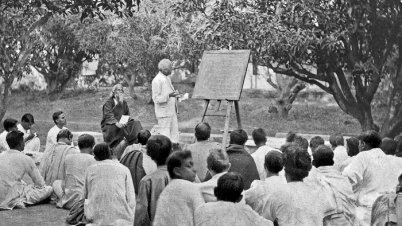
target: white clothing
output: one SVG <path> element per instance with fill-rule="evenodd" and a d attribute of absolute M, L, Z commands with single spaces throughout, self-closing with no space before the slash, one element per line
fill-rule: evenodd
<path fill-rule="evenodd" d="M 356 156 L 352 156 L 350 157 L 341 164 L 340 168 L 340 172 L 342 173 L 346 167 L 350 164 L 355 157 Z"/>
<path fill-rule="evenodd" d="M 266 154 L 271 151 L 277 151 L 281 153 L 281 151 L 277 149 L 272 148 L 265 145 L 260 147 L 255 151 L 255 152 L 251 154 L 255 162 L 258 172 L 260 179 L 260 180 L 264 180 L 266 177 L 265 166 L 264 168 L 265 158 Z M 282 174 L 284 175 L 284 171 Z"/>
<path fill-rule="evenodd" d="M 52 127 L 49 131 L 47 135 L 46 144 L 46 149 L 47 149 L 52 146 L 52 145 L 57 144 L 57 135 L 62 129 L 66 129 L 68 128 L 64 127 L 61 129 L 56 125 Z"/>
<path fill-rule="evenodd" d="M 169 77 L 164 75 L 160 71 L 153 80 L 152 83 L 152 98 L 154 102 L 155 106 L 155 114 L 158 121 L 158 126 L 155 128 L 156 132 L 166 136 L 170 138 L 173 143 L 179 143 L 179 134 L 177 118 L 177 101 L 175 97 L 169 97 L 169 94 L 175 91 L 173 86 Z"/>
<path fill-rule="evenodd" d="M 25 143 L 24 152 L 25 153 L 35 152 L 39 152 L 40 150 L 40 139 L 37 137 L 35 137 L 29 140 Z M 18 130 L 24 133 L 24 139 L 26 139 L 30 134 L 31 136 L 31 130 L 25 130 L 21 124 L 18 124 L 17 126 Z M 37 162 L 39 162 L 38 160 Z"/>
<path fill-rule="evenodd" d="M 156 211 L 153 226 L 164 226 L 168 225 L 181 226 L 190 226 L 194 225 L 194 213 L 196 208 L 204 203 L 201 193 L 198 187 L 193 183 L 186 180 L 178 179 L 173 179 L 162 192 L 158 199 Z"/>
<path fill-rule="evenodd" d="M 344 161 L 346 161 L 349 157 L 347 153 L 347 151 L 345 147 L 341 145 L 339 146 L 337 146 L 334 150 L 334 164 L 333 166 L 335 170 L 341 171 L 341 167 Z"/>
<path fill-rule="evenodd" d="M 6 137 L 8 133 L 5 129 L 0 135 L 0 153 L 4 151 L 10 150 L 10 149 L 7 142 L 6 141 Z"/>
<path fill-rule="evenodd" d="M 9 150 L 0 154 L 0 209 L 8 209 L 10 210 L 16 207 L 24 208 L 26 203 L 27 204 L 33 205 L 45 199 L 50 196 L 53 190 L 51 186 L 45 186 L 45 182 L 40 173 L 33 160 L 29 157 L 16 150 Z M 29 185 L 22 181 L 23 175 L 28 175 L 32 180 L 34 184 Z"/>
<path fill-rule="evenodd" d="M 196 170 L 197 175 L 201 181 L 204 181 L 206 175 L 208 171 L 207 166 L 207 158 L 211 152 L 208 152 L 212 149 L 220 149 L 221 145 L 219 143 L 206 140 L 207 141 L 198 141 L 195 143 L 187 145 L 184 149 L 185 150 L 190 150 L 192 155 L 194 165 L 194 169 Z"/>
<path fill-rule="evenodd" d="M 277 191 L 282 189 L 286 183 L 281 177 L 277 176 L 272 176 L 262 180 L 256 180 L 252 182 L 250 189 L 244 191 L 244 197 L 247 204 L 251 206 L 251 208 L 259 214 L 262 215 L 263 207 L 267 204 L 265 203 L 269 202 L 276 197 L 271 196 Z"/>
<path fill-rule="evenodd" d="M 196 184 L 200 189 L 200 190 L 205 202 L 213 202 L 217 201 L 217 199 L 214 193 L 215 186 L 216 188 L 217 186 L 217 182 L 219 178 L 227 172 L 223 172 L 213 176 L 210 180 L 206 181 L 205 182 Z"/>
<path fill-rule="evenodd" d="M 248 206 L 244 204 L 240 203 L 227 202 L 223 201 L 217 201 L 219 202 L 207 203 L 203 204 L 198 207 L 195 212 L 194 217 L 194 225 L 199 226 L 209 226 L 213 225 L 226 226 L 273 226 L 272 222 L 261 217 Z"/>
<path fill-rule="evenodd" d="M 103 160 L 95 163 L 88 167 L 86 171 L 84 189 L 84 195 L 85 199 L 84 206 L 84 212 L 86 219 L 97 225 L 134 225 L 134 214 L 136 203 L 136 199 L 131 175 L 129 169 L 123 165 L 113 160 Z"/>

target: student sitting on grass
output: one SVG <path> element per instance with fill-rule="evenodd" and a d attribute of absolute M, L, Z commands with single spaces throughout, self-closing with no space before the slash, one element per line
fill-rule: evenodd
<path fill-rule="evenodd" d="M 196 172 L 194 168 L 191 153 L 190 151 L 176 151 L 170 155 L 167 161 L 167 169 L 172 180 L 168 186 L 163 191 L 160 196 L 157 204 L 154 226 L 170 225 L 181 226 L 193 226 L 194 212 L 197 207 L 204 203 L 203 198 L 199 189 L 194 183 L 196 176 Z"/>
<path fill-rule="evenodd" d="M 150 226 L 152 221 L 154 220 L 157 202 L 160 195 L 170 181 L 170 177 L 168 171 L 167 172 L 166 160 L 171 152 L 172 148 L 172 144 L 169 138 L 163 135 L 154 135 L 150 137 L 147 143 L 147 153 L 151 158 L 157 165 L 157 170 L 150 174 L 143 177 L 139 184 L 139 190 L 137 198 L 136 208 L 135 215 L 135 225 Z"/>
<path fill-rule="evenodd" d="M 241 226 L 245 225 L 250 226 L 258 226 L 262 225 L 267 226 L 273 225 L 272 221 L 267 220 L 260 216 L 247 205 L 243 203 L 239 203 L 242 198 L 242 192 L 244 188 L 243 180 L 240 174 L 233 172 L 225 174 L 220 177 L 217 183 L 217 187 L 214 189 L 215 195 L 219 201 L 202 204 L 196 210 L 194 216 L 194 225 L 201 226 L 219 225 L 220 226 Z"/>
<path fill-rule="evenodd" d="M 8 118 L 4 120 L 3 124 L 4 130 L 0 135 L 0 153 L 4 151 L 10 150 L 10 149 L 7 143 L 6 138 L 7 134 L 12 131 L 18 131 L 17 125 L 18 121 L 16 119 Z"/>

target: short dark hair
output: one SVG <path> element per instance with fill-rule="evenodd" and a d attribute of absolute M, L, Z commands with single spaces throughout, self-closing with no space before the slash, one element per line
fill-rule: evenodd
<path fill-rule="evenodd" d="M 379 133 L 373 130 L 369 130 L 364 132 L 357 138 L 362 141 L 368 145 L 372 148 L 379 148 L 381 144 L 382 141 L 381 136 Z"/>
<path fill-rule="evenodd" d="M 54 112 L 52 117 L 55 124 L 57 124 L 56 120 L 58 119 L 60 115 L 64 113 L 63 111 L 58 111 Z"/>
<path fill-rule="evenodd" d="M 228 169 L 230 163 L 227 155 L 222 149 L 212 149 L 209 151 L 210 153 L 207 158 L 207 168 L 214 171 L 216 173 L 221 173 Z"/>
<path fill-rule="evenodd" d="M 78 137 L 78 147 L 81 149 L 89 148 L 93 148 L 95 144 L 95 140 L 94 136 L 87 134 L 83 134 Z"/>
<path fill-rule="evenodd" d="M 19 131 L 10 131 L 6 136 L 6 141 L 10 149 L 14 149 L 18 147 L 24 140 L 23 135 L 24 137 L 24 133 L 23 133 Z"/>
<path fill-rule="evenodd" d="M 287 134 L 286 138 L 286 142 L 293 142 L 293 141 L 297 135 L 295 132 L 289 131 Z"/>
<path fill-rule="evenodd" d="M 325 145 L 319 145 L 315 150 L 315 152 L 313 152 L 313 158 L 314 164 L 316 167 L 325 166 L 332 166 L 334 163 L 334 159 L 333 161 L 334 156 L 334 152 L 333 151 L 329 146 Z"/>
<path fill-rule="evenodd" d="M 335 147 L 342 145 L 343 147 L 344 143 L 344 139 L 343 136 L 339 134 L 334 134 L 336 135 L 331 135 L 329 139 L 330 144 Z"/>
<path fill-rule="evenodd" d="M 4 120 L 3 125 L 4 129 L 8 132 L 9 132 L 9 130 L 17 125 L 18 121 L 16 119 L 10 118 L 8 118 Z"/>
<path fill-rule="evenodd" d="M 359 153 L 359 140 L 355 137 L 351 137 L 347 139 L 346 138 L 346 142 L 348 153 L 348 154 L 350 157 L 355 156 Z"/>
<path fill-rule="evenodd" d="M 312 153 L 318 146 L 322 145 L 326 144 L 325 143 L 324 139 L 320 136 L 317 136 L 313 137 L 310 141 L 310 146 Z"/>
<path fill-rule="evenodd" d="M 307 151 L 302 148 L 299 146 L 292 144 L 288 145 L 286 145 L 282 146 L 283 158 L 283 159 L 286 175 L 288 175 L 291 180 L 296 181 L 301 181 L 306 177 L 307 177 L 312 167 L 311 160 L 311 158 Z"/>
<path fill-rule="evenodd" d="M 382 150 L 386 155 L 395 155 L 398 143 L 398 142 L 390 138 L 387 137 L 383 139 L 382 140 L 380 147 Z"/>
<path fill-rule="evenodd" d="M 264 143 L 264 145 L 267 141 L 266 134 L 263 128 L 256 128 L 258 129 L 254 129 L 252 133 L 252 137 L 254 141 L 255 144 L 259 144 Z"/>
<path fill-rule="evenodd" d="M 34 125 L 35 121 L 34 123 L 34 118 L 32 114 L 28 113 L 27 113 L 22 116 L 21 121 L 24 122 L 33 123 Z"/>
<path fill-rule="evenodd" d="M 309 143 L 307 139 L 297 135 L 293 140 L 292 143 L 302 148 L 303 150 L 308 151 Z"/>
<path fill-rule="evenodd" d="M 59 139 L 65 138 L 70 139 L 71 139 L 73 135 L 72 134 L 68 129 L 64 129 L 60 130 L 56 138 L 58 143 Z"/>
<path fill-rule="evenodd" d="M 265 159 L 264 165 L 269 172 L 278 173 L 283 169 L 283 158 L 282 153 L 278 151 L 273 150 L 271 151 L 270 151 L 266 154 Z"/>
<path fill-rule="evenodd" d="M 199 141 L 208 140 L 210 137 L 211 132 L 211 128 L 209 124 L 206 122 L 202 122 L 198 124 L 197 124 L 195 128 L 195 136 L 198 142 Z"/>
<path fill-rule="evenodd" d="M 187 159 L 192 157 L 191 152 L 192 151 L 185 150 L 183 151 L 175 151 L 172 153 L 171 153 L 166 162 L 167 164 L 167 169 L 169 174 L 172 179 L 177 178 L 177 177 L 174 173 L 174 168 L 179 167 L 181 167 L 182 163 Z"/>
<path fill-rule="evenodd" d="M 147 146 L 147 153 L 151 158 L 151 159 L 155 161 L 158 166 L 165 165 L 167 159 L 171 152 L 172 148 L 172 144 L 169 138 L 163 135 L 153 135 L 148 139 Z"/>
<path fill-rule="evenodd" d="M 142 145 L 146 145 L 148 141 L 151 136 L 151 134 L 149 130 L 141 130 L 137 135 L 138 143 L 140 143 Z"/>
<path fill-rule="evenodd" d="M 236 129 L 230 133 L 230 144 L 244 145 L 248 139 L 248 136 L 246 132 L 242 129 Z"/>
<path fill-rule="evenodd" d="M 95 145 L 93 152 L 94 155 L 96 160 L 98 161 L 107 160 L 105 159 L 110 159 L 111 155 L 111 151 L 109 145 L 105 143 L 99 143 Z"/>
<path fill-rule="evenodd" d="M 239 201 L 241 196 L 244 189 L 244 184 L 242 176 L 238 173 L 234 172 L 230 172 L 223 175 L 219 178 L 217 182 L 217 186 L 214 190 L 214 193 L 218 200 L 230 202 L 237 202 Z"/>

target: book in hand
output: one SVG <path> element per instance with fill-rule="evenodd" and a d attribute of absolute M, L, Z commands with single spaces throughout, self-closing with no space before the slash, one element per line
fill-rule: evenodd
<path fill-rule="evenodd" d="M 122 115 L 120 120 L 119 123 L 124 125 L 128 123 L 127 122 L 129 121 L 130 116 L 128 115 Z"/>

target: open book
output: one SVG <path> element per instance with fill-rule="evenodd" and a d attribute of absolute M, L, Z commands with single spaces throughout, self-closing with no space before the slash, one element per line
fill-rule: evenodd
<path fill-rule="evenodd" d="M 128 115 L 122 115 L 120 120 L 119 123 L 122 124 L 127 124 L 127 123 L 129 120 L 130 116 Z"/>

